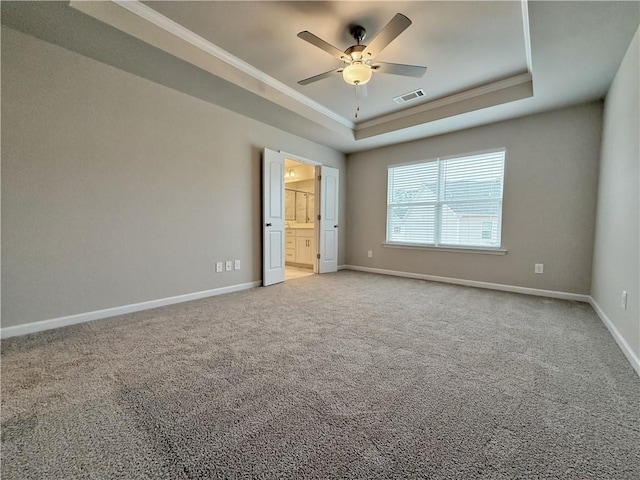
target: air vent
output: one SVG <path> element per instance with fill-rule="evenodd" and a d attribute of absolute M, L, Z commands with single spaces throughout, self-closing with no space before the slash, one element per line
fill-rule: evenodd
<path fill-rule="evenodd" d="M 425 96 L 425 93 L 423 89 L 418 89 L 418 90 L 407 93 L 394 98 L 394 102 L 398 104 L 402 104 L 407 102 L 410 101 L 421 98 Z"/>

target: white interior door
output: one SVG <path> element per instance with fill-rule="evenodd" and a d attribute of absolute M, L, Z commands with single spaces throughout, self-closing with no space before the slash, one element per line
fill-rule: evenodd
<path fill-rule="evenodd" d="M 281 153 L 265 148 L 263 158 L 263 283 L 263 287 L 284 281 L 285 277 L 285 209 L 284 186 L 284 170 L 285 158 Z"/>
<path fill-rule="evenodd" d="M 331 167 L 320 166 L 320 212 L 319 251 L 320 257 L 318 263 L 318 272 L 323 273 L 336 272 L 338 259 L 338 204 L 339 182 L 339 170 Z"/>

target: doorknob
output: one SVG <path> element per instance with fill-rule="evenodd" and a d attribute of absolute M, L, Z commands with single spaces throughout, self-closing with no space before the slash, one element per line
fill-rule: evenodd
<path fill-rule="evenodd" d="M 268 227 L 272 226 L 272 223 L 266 223 L 267 228 Z"/>
<path fill-rule="evenodd" d="M 338 225 L 334 225 L 334 228 L 338 228 Z"/>

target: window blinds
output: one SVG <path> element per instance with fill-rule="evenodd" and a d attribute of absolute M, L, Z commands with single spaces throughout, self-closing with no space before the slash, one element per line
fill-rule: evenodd
<path fill-rule="evenodd" d="M 501 224 L 505 150 L 462 156 L 404 165 L 390 166 L 388 172 L 387 242 L 440 246 L 475 247 L 501 247 Z"/>

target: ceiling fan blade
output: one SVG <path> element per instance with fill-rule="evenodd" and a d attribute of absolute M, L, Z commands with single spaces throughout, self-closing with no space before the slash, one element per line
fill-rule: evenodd
<path fill-rule="evenodd" d="M 297 36 L 302 39 L 321 49 L 335 57 L 343 61 L 350 60 L 349 56 L 337 48 L 308 31 L 303 31 L 297 34 Z"/>
<path fill-rule="evenodd" d="M 336 70 L 332 70 L 313 76 L 303 80 L 298 81 L 297 83 L 301 85 L 307 85 L 314 82 L 327 78 L 335 74 L 337 74 L 342 73 L 343 69 L 341 68 Z"/>
<path fill-rule="evenodd" d="M 372 59 L 377 55 L 398 36 L 407 28 L 412 24 L 411 20 L 405 16 L 399 13 L 397 13 L 392 19 L 373 39 L 367 46 L 362 53 L 364 59 Z"/>
<path fill-rule="evenodd" d="M 427 67 L 402 64 L 400 64 L 379 62 L 371 66 L 372 69 L 377 72 L 398 75 L 418 78 L 423 76 L 427 69 Z"/>

